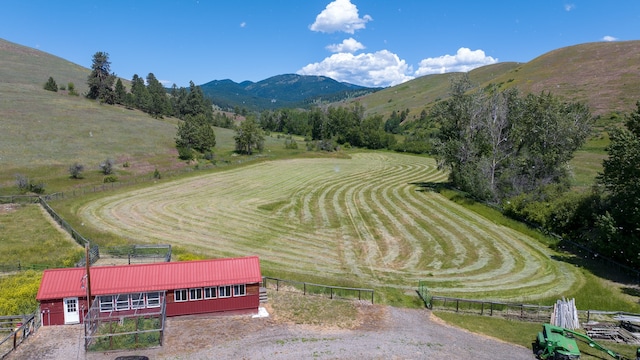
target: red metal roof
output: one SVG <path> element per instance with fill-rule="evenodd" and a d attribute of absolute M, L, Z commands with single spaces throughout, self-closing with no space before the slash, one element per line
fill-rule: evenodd
<path fill-rule="evenodd" d="M 258 256 L 178 262 L 167 262 L 146 264 L 90 267 L 91 292 L 92 296 L 109 295 L 124 293 L 159 291 L 188 288 L 239 284 L 258 283 L 262 280 Z M 86 282 L 84 278 L 87 269 L 81 268 L 45 269 L 37 296 L 37 300 L 59 299 L 66 297 L 86 297 Z"/>

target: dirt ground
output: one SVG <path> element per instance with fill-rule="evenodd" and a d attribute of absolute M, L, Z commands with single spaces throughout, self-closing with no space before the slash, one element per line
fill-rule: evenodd
<path fill-rule="evenodd" d="M 277 320 L 277 316 L 254 318 L 250 316 L 191 316 L 168 318 L 163 347 L 134 351 L 118 351 L 106 353 L 85 352 L 83 348 L 83 325 L 71 325 L 43 327 L 7 358 L 11 360 L 24 359 L 76 359 L 105 360 L 130 355 L 144 355 L 152 359 L 187 359 L 191 360 L 220 358 L 249 359 L 440 359 L 534 359 L 531 349 L 502 342 L 447 325 L 426 310 L 404 309 L 378 305 L 363 305 L 358 306 L 361 318 L 360 324 L 356 329 L 348 330 L 288 323 Z"/>

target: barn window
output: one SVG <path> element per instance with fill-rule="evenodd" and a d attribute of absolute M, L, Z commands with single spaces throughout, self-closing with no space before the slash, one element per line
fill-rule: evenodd
<path fill-rule="evenodd" d="M 202 300 L 202 288 L 191 288 L 193 289 L 189 289 L 189 292 L 190 300 Z"/>
<path fill-rule="evenodd" d="M 187 297 L 188 293 L 186 289 L 182 289 L 180 290 L 175 290 L 174 295 L 175 293 L 175 301 L 178 302 L 187 301 L 188 299 Z"/>
<path fill-rule="evenodd" d="M 227 285 L 229 286 L 221 286 L 217 289 L 219 289 L 219 297 L 222 298 L 231 297 L 231 286 Z"/>
<path fill-rule="evenodd" d="M 207 299 L 212 299 L 217 297 L 217 288 L 215 287 L 207 287 L 209 288 L 204 288 L 204 298 Z"/>
<path fill-rule="evenodd" d="M 100 307 L 100 311 L 103 312 L 109 312 L 113 310 L 114 308 L 114 301 L 113 296 L 101 296 L 99 297 Z"/>
<path fill-rule="evenodd" d="M 154 307 L 160 307 L 160 293 L 158 292 L 150 292 L 146 294 L 147 298 L 147 307 L 151 308 Z"/>
<path fill-rule="evenodd" d="M 127 294 L 120 294 L 116 296 L 116 310 L 120 311 L 124 310 L 128 310 L 130 308 L 129 303 L 129 295 Z"/>
<path fill-rule="evenodd" d="M 246 285 L 244 284 L 240 284 L 242 285 L 234 285 L 233 288 L 233 296 L 245 296 L 246 294 Z"/>
<path fill-rule="evenodd" d="M 130 295 L 131 299 L 131 308 L 133 309 L 137 309 L 144 308 L 145 306 L 144 297 L 143 293 L 138 293 L 136 294 L 132 294 Z"/>

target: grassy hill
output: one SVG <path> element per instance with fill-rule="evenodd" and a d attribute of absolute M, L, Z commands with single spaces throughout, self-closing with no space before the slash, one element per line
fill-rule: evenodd
<path fill-rule="evenodd" d="M 595 115 L 603 115 L 616 112 L 628 112 L 634 109 L 635 102 L 640 100 L 640 41 L 627 41 L 625 42 L 603 42 L 582 44 L 558 49 L 542 55 L 526 63 L 502 63 L 485 66 L 468 72 L 473 83 L 483 86 L 493 83 L 500 84 L 505 88 L 514 86 L 520 89 L 522 93 L 531 93 L 550 92 L 571 101 L 587 102 Z M 417 116 L 424 109 L 429 108 L 435 101 L 448 97 L 450 79 L 456 73 L 449 73 L 424 76 L 413 80 L 351 101 L 358 101 L 364 105 L 368 114 L 380 114 L 386 117 L 393 111 L 410 110 L 410 117 Z"/>
<path fill-rule="evenodd" d="M 142 112 L 117 106 L 103 105 L 80 96 L 71 96 L 66 91 L 52 92 L 42 89 L 50 75 L 60 85 L 73 81 L 79 94 L 87 92 L 86 80 L 90 70 L 55 56 L 0 39 L 0 125 L 0 195 L 15 193 L 15 176 L 20 173 L 36 182 L 45 182 L 47 192 L 58 191 L 73 186 L 85 186 L 89 183 L 102 181 L 98 165 L 108 158 L 115 161 L 117 175 L 123 180 L 128 177 L 152 174 L 157 167 L 162 173 L 187 166 L 184 162 L 178 160 L 175 145 L 176 128 L 178 120 L 173 118 L 155 119 Z M 215 151 L 217 157 L 230 157 L 234 148 L 233 131 L 228 129 L 216 129 L 217 145 Z M 75 161 L 85 165 L 85 179 L 70 181 L 68 169 Z M 266 148 L 280 149 L 283 140 L 268 137 Z M 126 162 L 130 167 L 124 168 Z"/>

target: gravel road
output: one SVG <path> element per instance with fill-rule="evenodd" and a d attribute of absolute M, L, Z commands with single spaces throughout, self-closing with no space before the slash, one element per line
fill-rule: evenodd
<path fill-rule="evenodd" d="M 193 316 L 168 318 L 164 346 L 134 352 L 86 353 L 83 349 L 83 329 L 81 325 L 43 327 L 6 359 L 12 360 L 21 359 L 69 359 L 112 360 L 119 356 L 132 355 L 145 355 L 152 359 L 273 359 L 470 359 L 478 360 L 487 359 L 535 359 L 530 349 L 471 333 L 445 324 L 426 310 L 405 309 L 376 305 L 361 305 L 362 320 L 357 328 L 349 330 L 285 323 L 277 320 L 277 316 L 254 318 L 250 316 Z"/>

